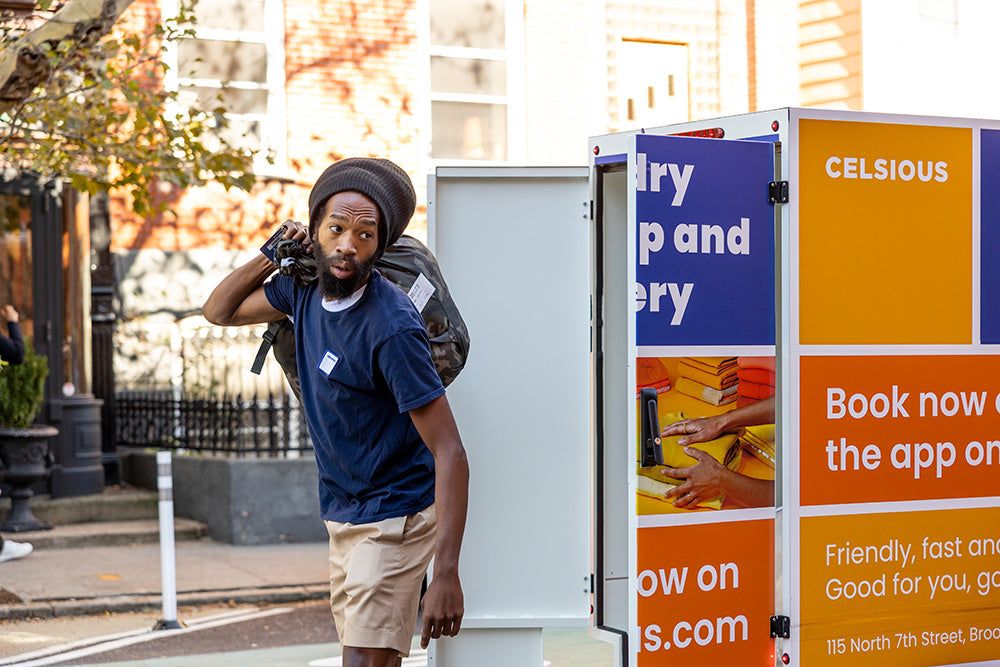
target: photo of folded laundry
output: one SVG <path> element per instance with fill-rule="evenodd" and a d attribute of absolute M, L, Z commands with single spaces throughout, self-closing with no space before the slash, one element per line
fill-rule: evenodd
<path fill-rule="evenodd" d="M 672 424 L 689 420 L 715 418 L 746 405 L 769 400 L 775 393 L 774 357 L 661 357 L 636 359 L 637 396 L 643 389 L 655 391 L 657 419 L 661 432 Z M 682 432 L 661 437 L 658 442 L 663 464 L 652 465 L 648 454 L 644 461 L 641 451 L 637 450 L 637 477 L 636 500 L 638 514 L 658 514 L 707 510 L 722 510 L 747 504 L 728 499 L 723 489 L 713 497 L 700 497 L 683 507 L 675 507 L 676 493 L 670 499 L 664 496 L 686 482 L 685 477 L 675 477 L 664 473 L 666 469 L 690 471 L 703 462 L 687 453 L 678 441 L 689 434 Z M 773 481 L 776 455 L 775 427 L 773 423 L 733 427 L 712 438 L 688 443 L 734 474 L 758 480 Z"/>

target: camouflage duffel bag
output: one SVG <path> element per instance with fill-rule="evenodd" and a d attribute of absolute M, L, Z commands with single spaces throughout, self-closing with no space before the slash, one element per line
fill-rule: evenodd
<path fill-rule="evenodd" d="M 468 329 L 451 295 L 436 259 L 429 249 L 417 239 L 403 234 L 383 255 L 375 264 L 380 273 L 414 298 L 419 298 L 410 292 L 422 274 L 433 288 L 425 304 L 416 303 L 424 320 L 430 343 L 433 360 L 439 376 L 446 387 L 456 378 L 466 363 L 470 341 Z"/>

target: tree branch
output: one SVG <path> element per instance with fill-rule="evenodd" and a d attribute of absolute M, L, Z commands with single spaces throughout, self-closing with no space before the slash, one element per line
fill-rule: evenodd
<path fill-rule="evenodd" d="M 95 40 L 107 34 L 122 13 L 132 4 L 133 0 L 69 0 L 52 18 L 19 38 L 0 52 L 0 113 L 7 111 L 13 106 L 26 100 L 37 86 L 46 80 L 52 68 L 47 47 L 68 40 L 81 47 L 93 44 Z"/>

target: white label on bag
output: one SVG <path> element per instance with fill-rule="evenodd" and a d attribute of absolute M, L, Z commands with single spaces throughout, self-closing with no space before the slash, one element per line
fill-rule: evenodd
<path fill-rule="evenodd" d="M 408 292 L 408 296 L 414 304 L 420 313 L 435 291 L 435 286 L 427 279 L 423 273 L 420 273 Z"/>

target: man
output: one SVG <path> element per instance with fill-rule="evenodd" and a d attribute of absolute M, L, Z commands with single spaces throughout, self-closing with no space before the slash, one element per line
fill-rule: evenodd
<path fill-rule="evenodd" d="M 468 503 L 468 465 L 458 429 L 433 364 L 423 320 L 405 294 L 373 269 L 374 262 L 402 233 L 415 209 L 415 192 L 406 172 L 385 159 L 351 158 L 333 163 L 317 180 L 309 196 L 309 227 L 287 220 L 284 237 L 300 241 L 316 260 L 318 280 L 303 287 L 283 274 L 264 284 L 275 268 L 262 253 L 224 278 L 207 300 L 202 312 L 211 323 L 229 325 L 263 323 L 290 315 L 295 323 L 296 357 L 303 402 L 319 468 L 321 512 L 331 537 L 331 605 L 347 666 L 398 665 L 408 652 L 417 614 L 422 580 L 432 554 L 435 562 L 432 580 L 423 598 L 422 647 L 432 638 L 458 634 L 464 610 L 457 565 Z"/>
<path fill-rule="evenodd" d="M 22 364 L 25 357 L 25 346 L 19 322 L 19 315 L 16 309 L 11 305 L 5 305 L 0 312 L 7 324 L 8 336 L 0 334 L 0 360 L 14 364 Z M 28 555 L 34 549 L 30 543 L 6 540 L 0 535 L 0 563 Z"/>

